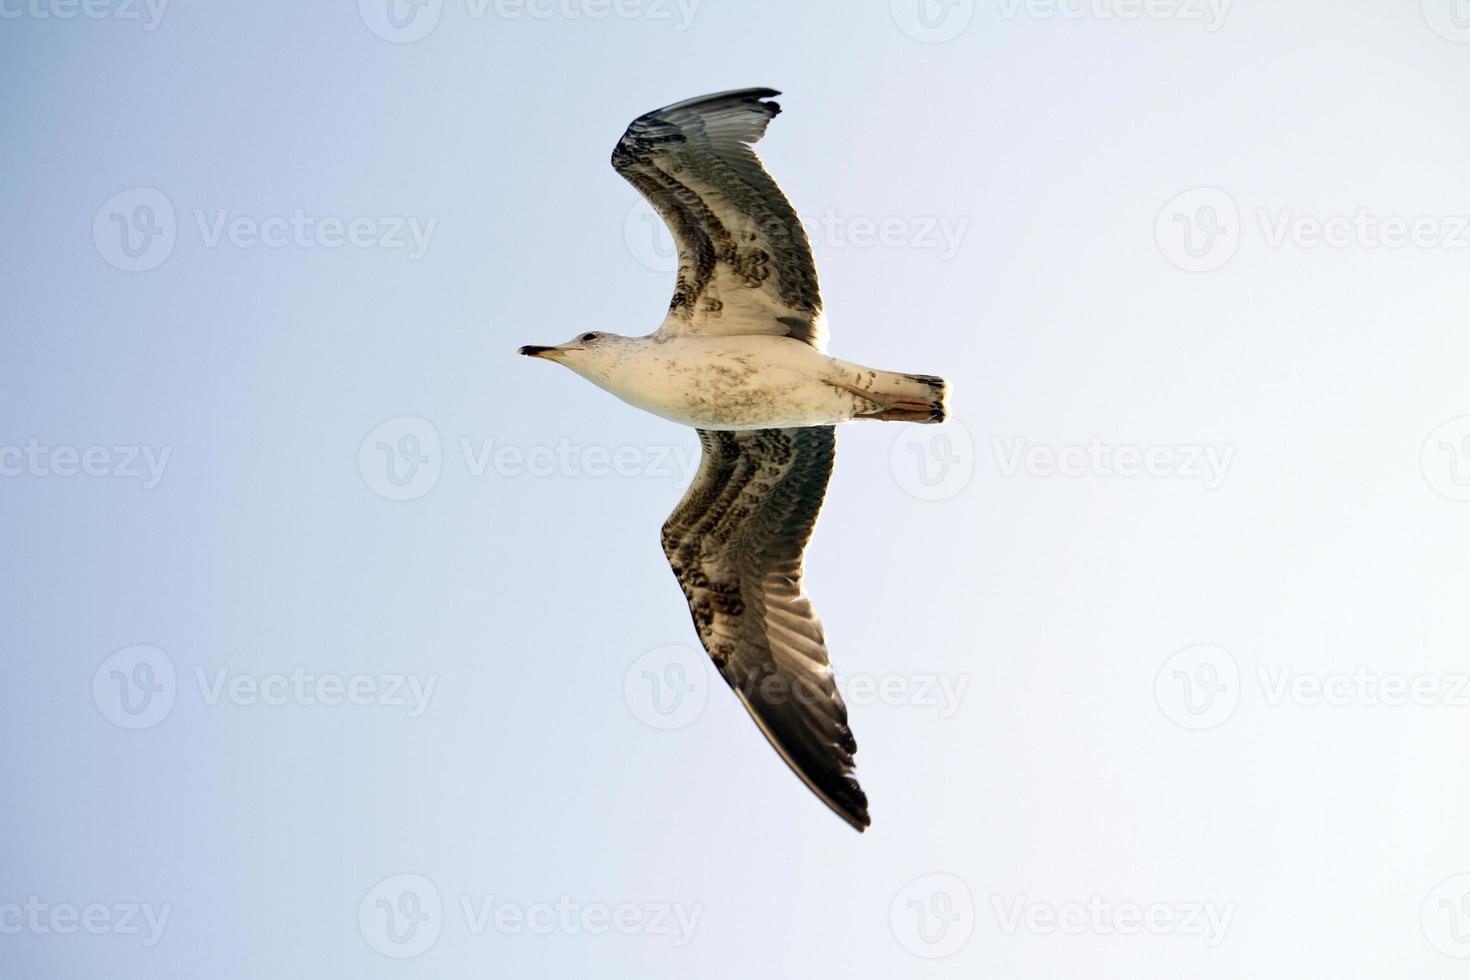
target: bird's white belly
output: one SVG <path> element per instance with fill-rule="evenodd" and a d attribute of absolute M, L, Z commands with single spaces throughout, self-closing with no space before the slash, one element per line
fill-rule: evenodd
<path fill-rule="evenodd" d="M 847 365 L 797 341 L 781 337 L 740 336 L 736 337 L 678 337 L 650 346 L 629 356 L 603 385 L 614 394 L 637 407 L 673 421 L 700 428 L 732 430 L 833 424 L 849 420 L 871 404 L 835 382 Z"/>

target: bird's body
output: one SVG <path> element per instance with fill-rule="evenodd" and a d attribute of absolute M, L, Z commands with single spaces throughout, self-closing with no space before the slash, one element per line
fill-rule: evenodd
<path fill-rule="evenodd" d="M 938 422 L 944 420 L 947 384 L 938 377 L 874 370 L 826 354 L 827 328 L 810 247 L 795 212 L 750 148 L 779 110 L 771 89 L 749 89 L 706 96 L 665 107 L 635 119 L 613 150 L 612 164 L 659 212 L 679 244 L 679 273 L 668 315 L 655 333 L 640 338 L 591 331 L 557 347 L 521 347 L 521 353 L 557 361 L 637 408 L 697 429 L 703 452 L 699 471 L 662 531 L 662 547 L 685 595 L 696 630 L 712 661 L 779 755 L 818 797 L 859 832 L 869 825 L 866 797 L 852 774 L 855 744 L 829 662 L 823 631 L 802 588 L 802 556 L 824 498 L 833 466 L 836 424 L 856 419 Z"/>
<path fill-rule="evenodd" d="M 591 362 L 582 375 L 632 405 L 669 420 L 702 429 L 731 430 L 832 425 L 859 418 L 885 417 L 927 421 L 943 407 L 935 402 L 942 391 L 937 379 L 876 370 L 828 356 L 807 344 L 782 336 L 654 336 L 590 342 L 606 348 L 606 355 Z"/>

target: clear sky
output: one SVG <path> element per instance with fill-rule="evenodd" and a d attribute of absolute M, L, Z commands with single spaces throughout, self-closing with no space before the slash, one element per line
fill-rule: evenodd
<path fill-rule="evenodd" d="M 1470 952 L 1470 654 L 1470 332 L 1470 10 L 1461 0 L 872 0 L 799 4 L 760 0 L 340 0 L 325 3 L 0 0 L 0 549 L 0 779 L 0 976 L 20 978 L 840 977 L 1157 978 L 1460 976 Z M 839 358 L 949 378 L 955 419 L 944 426 L 848 425 L 807 574 L 849 705 L 874 826 L 855 835 L 789 775 L 704 660 L 657 536 L 695 461 L 695 437 L 515 349 L 596 329 L 642 334 L 656 326 L 671 290 L 669 242 L 607 159 L 628 120 L 669 101 L 754 84 L 785 92 L 761 151 L 811 233 Z"/>

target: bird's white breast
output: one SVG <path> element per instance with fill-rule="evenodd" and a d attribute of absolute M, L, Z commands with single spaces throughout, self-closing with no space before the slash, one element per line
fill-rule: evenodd
<path fill-rule="evenodd" d="M 628 350 L 616 368 L 600 384 L 630 404 L 673 421 L 705 429 L 743 429 L 834 424 L 852 418 L 859 403 L 848 390 L 830 384 L 837 361 L 806 344 L 785 337 L 765 336 L 708 337 L 683 336 L 657 340 L 648 338 Z"/>

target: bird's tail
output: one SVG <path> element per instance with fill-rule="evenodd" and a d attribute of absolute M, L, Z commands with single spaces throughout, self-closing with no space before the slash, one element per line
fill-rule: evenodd
<path fill-rule="evenodd" d="M 937 376 L 891 372 L 876 372 L 871 384 L 861 395 L 874 403 L 874 411 L 858 414 L 856 418 L 921 423 L 942 423 L 947 417 L 948 382 Z"/>

